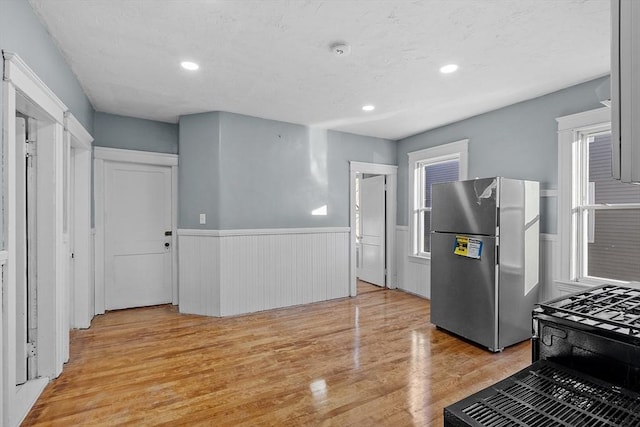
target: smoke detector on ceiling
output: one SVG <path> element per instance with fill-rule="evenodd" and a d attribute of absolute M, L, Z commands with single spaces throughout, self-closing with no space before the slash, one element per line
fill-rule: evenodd
<path fill-rule="evenodd" d="M 351 46 L 345 43 L 336 43 L 331 46 L 331 50 L 333 51 L 336 56 L 348 56 L 351 50 Z"/>

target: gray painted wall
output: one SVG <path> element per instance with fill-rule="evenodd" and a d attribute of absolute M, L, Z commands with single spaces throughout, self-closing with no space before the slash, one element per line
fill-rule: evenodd
<path fill-rule="evenodd" d="M 408 160 L 407 153 L 463 139 L 469 138 L 469 178 L 503 176 L 513 178 L 535 180 L 541 182 L 541 189 L 557 189 L 557 117 L 602 107 L 601 100 L 608 95 L 607 85 L 608 77 L 603 77 L 540 97 L 519 103 L 429 131 L 399 141 L 397 153 L 398 165 L 398 225 L 408 225 L 407 193 L 408 189 Z M 545 198 L 541 199 L 541 233 L 557 233 L 556 198 Z"/>
<path fill-rule="evenodd" d="M 93 108 L 73 73 L 26 0 L 0 0 L 0 49 L 18 54 L 37 75 L 62 101 L 89 132 L 93 134 Z M 4 225 L 0 229 L 0 248 L 4 248 Z M 2 101 L 0 103 L 0 118 L 4 114 Z M 2 99 L 2 85 L 0 85 L 0 99 Z M 1 204 L 4 198 L 0 198 Z"/>
<path fill-rule="evenodd" d="M 122 116 L 105 113 L 96 112 L 94 116 L 94 145 L 104 147 L 176 154 L 178 153 L 178 125 L 155 121 Z"/>
<path fill-rule="evenodd" d="M 219 113 L 204 113 L 185 116 L 180 117 L 179 130 L 180 149 L 179 154 L 178 188 L 179 201 L 178 218 L 179 228 L 220 229 L 219 213 L 220 203 L 220 148 Z M 206 215 L 206 225 L 199 225 L 199 216 L 202 212 Z"/>
<path fill-rule="evenodd" d="M 396 164 L 396 147 L 393 141 L 315 129 L 305 126 L 222 112 L 216 115 L 183 116 L 180 121 L 180 177 L 187 182 L 180 184 L 180 209 L 179 224 L 181 228 L 237 229 L 349 226 L 349 160 Z M 206 144 L 213 140 L 216 118 L 219 124 L 219 150 L 216 155 Z M 193 183 L 204 176 L 205 180 L 218 180 L 217 190 L 196 187 Z M 198 213 L 215 211 L 219 213 L 204 226 L 198 224 Z M 312 216 L 311 211 L 327 204 L 327 216 Z M 202 172 L 207 167 L 218 168 L 219 174 L 215 175 L 214 171 Z M 194 209 L 193 204 L 201 205 L 201 211 Z M 215 194 L 202 196 L 208 189 Z M 216 190 L 219 198 L 216 206 Z"/>
<path fill-rule="evenodd" d="M 77 79 L 54 43 L 26 0 L 0 0 L 2 7 L 0 15 L 0 48 L 18 54 L 37 75 L 62 101 L 89 132 L 93 134 L 93 108 L 81 87 Z"/>

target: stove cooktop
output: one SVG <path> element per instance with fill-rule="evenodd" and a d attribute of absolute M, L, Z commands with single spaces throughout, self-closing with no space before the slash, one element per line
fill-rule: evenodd
<path fill-rule="evenodd" d="M 595 327 L 629 336 L 640 337 L 640 289 L 607 284 L 595 287 L 586 291 L 570 295 L 539 304 L 535 311 L 541 313 Z"/>

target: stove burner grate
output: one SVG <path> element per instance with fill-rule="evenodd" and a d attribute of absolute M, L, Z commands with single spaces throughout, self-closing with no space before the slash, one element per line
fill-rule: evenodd
<path fill-rule="evenodd" d="M 588 325 L 632 336 L 640 337 L 640 290 L 613 285 L 602 285 L 586 291 L 573 294 L 540 304 L 538 310 L 547 314 Z"/>
<path fill-rule="evenodd" d="M 539 361 L 512 376 L 445 409 L 445 425 L 456 426 L 480 426 L 491 427 L 514 426 L 622 426 L 640 426 L 640 394 L 620 388 L 548 361 Z"/>

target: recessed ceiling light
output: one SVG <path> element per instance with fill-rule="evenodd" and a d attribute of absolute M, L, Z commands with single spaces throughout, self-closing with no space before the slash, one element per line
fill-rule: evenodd
<path fill-rule="evenodd" d="M 197 63 L 189 61 L 184 61 L 180 63 L 182 67 L 183 68 L 190 71 L 194 71 L 199 69 L 199 65 Z"/>
<path fill-rule="evenodd" d="M 440 72 L 446 74 L 455 72 L 458 68 L 458 65 L 454 64 L 449 64 L 440 68 Z"/>
<path fill-rule="evenodd" d="M 373 105 L 366 105 L 362 107 L 362 110 L 365 111 L 370 112 L 368 111 L 373 111 L 375 108 L 375 106 Z"/>

